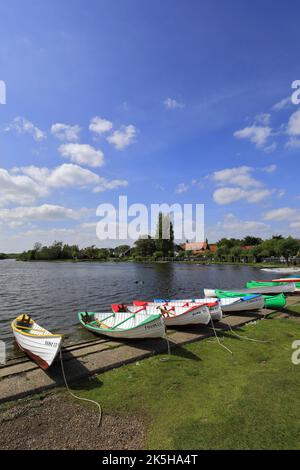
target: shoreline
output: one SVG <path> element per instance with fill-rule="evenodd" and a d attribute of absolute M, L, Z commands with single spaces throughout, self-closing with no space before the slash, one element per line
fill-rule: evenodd
<path fill-rule="evenodd" d="M 179 260 L 175 259 L 163 260 L 151 260 L 146 258 L 142 260 L 120 259 L 112 258 L 103 260 L 99 259 L 61 259 L 29 260 L 24 260 L 16 258 L 5 258 L 8 259 L 13 259 L 18 262 L 31 263 L 39 263 L 43 262 L 56 263 L 64 263 L 68 262 L 73 263 L 130 263 L 142 264 L 144 263 L 151 264 L 165 264 L 169 263 L 198 265 L 205 266 L 221 266 L 225 265 L 234 266 L 245 266 L 261 268 L 291 268 L 300 269 L 300 264 L 296 265 L 293 265 L 285 263 L 269 263 L 241 262 L 236 262 L 214 261 L 207 262 L 199 260 Z"/>

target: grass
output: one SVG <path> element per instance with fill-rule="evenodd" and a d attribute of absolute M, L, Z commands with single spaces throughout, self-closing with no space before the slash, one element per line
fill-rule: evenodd
<path fill-rule="evenodd" d="M 285 308 L 289 311 L 293 313 L 295 313 L 300 314 L 300 304 L 295 304 L 297 305 L 291 305 Z"/>
<path fill-rule="evenodd" d="M 99 400 L 107 413 L 123 414 L 130 412 L 142 418 L 145 424 L 147 434 L 145 447 L 149 449 L 300 449 L 299 431 L 300 425 L 298 410 L 300 409 L 300 366 L 293 365 L 291 361 L 291 342 L 300 338 L 300 324 L 290 319 L 274 319 L 262 321 L 245 327 L 238 334 L 270 342 L 263 343 L 241 340 L 228 333 L 223 343 L 233 351 L 233 356 L 209 339 L 174 350 L 169 361 L 161 362 L 161 355 L 105 373 L 89 384 L 82 384 L 80 394 L 85 397 Z"/>

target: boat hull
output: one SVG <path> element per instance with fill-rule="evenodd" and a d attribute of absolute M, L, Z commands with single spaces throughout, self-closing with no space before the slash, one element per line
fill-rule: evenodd
<path fill-rule="evenodd" d="M 220 304 L 221 308 L 224 313 L 229 313 L 247 311 L 259 310 L 264 308 L 264 300 L 263 296 L 256 296 L 252 296 L 254 297 L 249 299 L 241 297 L 231 298 L 224 298 L 220 299 Z"/>
<path fill-rule="evenodd" d="M 55 359 L 61 347 L 62 337 L 56 336 L 52 337 L 48 336 L 44 338 L 42 337 L 34 337 L 26 335 L 16 331 L 14 331 L 14 336 L 17 344 L 19 348 L 40 366 L 43 370 L 47 370 L 51 366 Z"/>
<path fill-rule="evenodd" d="M 194 324 L 207 326 L 211 319 L 208 307 L 204 306 L 199 306 L 199 307 L 181 314 L 173 316 L 164 317 L 164 319 L 166 326 L 179 326 L 196 325 Z"/>

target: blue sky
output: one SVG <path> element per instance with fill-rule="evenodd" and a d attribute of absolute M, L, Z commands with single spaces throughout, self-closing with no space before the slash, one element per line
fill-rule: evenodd
<path fill-rule="evenodd" d="M 72 243 L 105 245 L 95 237 L 96 207 L 101 203 L 108 202 L 116 205 L 120 194 L 128 196 L 129 203 L 205 203 L 205 233 L 212 242 L 224 236 L 243 236 L 249 233 L 265 237 L 275 233 L 300 235 L 299 185 L 300 107 L 290 101 L 292 81 L 300 79 L 300 63 L 296 56 L 300 33 L 298 21 L 300 10 L 299 2 L 252 1 L 237 1 L 121 0 L 50 0 L 9 0 L 0 3 L 0 79 L 6 83 L 6 105 L 0 105 L 0 251 L 18 251 L 29 248 L 36 240 L 47 244 L 58 238 Z"/>

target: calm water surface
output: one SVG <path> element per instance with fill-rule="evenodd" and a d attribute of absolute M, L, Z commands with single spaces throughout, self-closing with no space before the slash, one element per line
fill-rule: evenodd
<path fill-rule="evenodd" d="M 75 342 L 94 338 L 78 324 L 77 312 L 82 310 L 99 311 L 110 311 L 110 303 L 129 303 L 134 299 L 150 300 L 156 297 L 173 298 L 203 297 L 203 288 L 242 288 L 249 279 L 267 279 L 271 275 L 256 268 L 244 266 L 209 266 L 169 263 L 163 264 L 116 263 L 28 262 L 19 262 L 12 260 L 2 260 L 0 264 L 0 339 L 6 341 L 10 358 L 20 354 L 14 344 L 10 323 L 19 313 L 26 312 L 49 330 L 66 334 L 66 342 Z"/>

